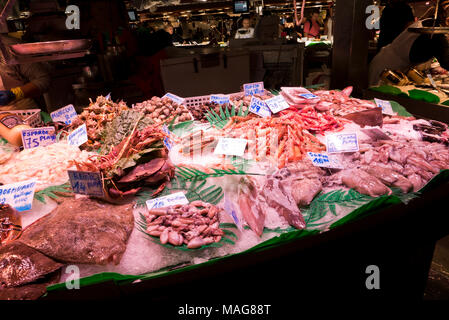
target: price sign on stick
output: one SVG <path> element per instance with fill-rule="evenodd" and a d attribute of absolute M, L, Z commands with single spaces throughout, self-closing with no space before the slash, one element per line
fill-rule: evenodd
<path fill-rule="evenodd" d="M 56 136 L 54 127 L 45 127 L 41 128 L 24 129 L 21 133 L 24 149 L 37 148 L 35 147 L 46 146 L 52 144 L 56 142 Z"/>
<path fill-rule="evenodd" d="M 356 133 L 343 133 L 339 134 L 326 135 L 326 145 L 328 153 L 338 153 L 351 152 L 355 152 L 359 150 L 358 138 Z"/>
<path fill-rule="evenodd" d="M 281 95 L 278 95 L 278 96 L 268 99 L 264 101 L 270 109 L 272 113 L 276 113 L 285 109 L 289 108 L 289 105 Z"/>
<path fill-rule="evenodd" d="M 388 101 L 375 98 L 374 100 L 375 100 L 376 105 L 382 109 L 382 113 L 388 115 L 394 115 L 394 111 L 393 110 L 390 102 Z"/>
<path fill-rule="evenodd" d="M 88 141 L 87 130 L 86 126 L 87 125 L 83 124 L 68 135 L 68 143 L 69 145 L 80 146 L 86 142 Z"/>
<path fill-rule="evenodd" d="M 224 155 L 228 155 L 243 156 L 246 146 L 248 141 L 246 139 L 224 138 L 220 138 L 216 147 L 214 151 L 214 154 Z"/>
<path fill-rule="evenodd" d="M 181 204 L 179 205 L 184 205 L 189 203 L 188 199 L 185 196 L 183 192 L 178 192 L 173 194 L 161 197 L 154 199 L 147 200 L 146 203 L 148 210 L 166 207 Z"/>
<path fill-rule="evenodd" d="M 70 183 L 74 193 L 92 196 L 103 197 L 104 193 L 102 180 L 100 172 L 91 172 L 83 171 L 67 170 L 70 179 Z"/>
<path fill-rule="evenodd" d="M 63 122 L 68 125 L 70 125 L 74 120 L 78 116 L 75 109 L 73 105 L 70 104 L 51 113 L 50 115 L 53 121 L 56 122 Z"/>
<path fill-rule="evenodd" d="M 262 100 L 253 96 L 251 99 L 250 105 L 249 107 L 249 111 L 258 115 L 262 117 L 269 117 L 271 116 L 271 112 L 266 103 Z"/>
<path fill-rule="evenodd" d="M 322 167 L 339 169 L 343 169 L 343 165 L 340 162 L 335 156 L 324 153 L 319 153 L 307 152 L 308 156 L 312 162 L 314 166 Z"/>
<path fill-rule="evenodd" d="M 31 180 L 0 186 L 0 203 L 8 204 L 20 212 L 24 211 L 31 210 L 35 191 L 36 179 L 31 179 Z"/>
<path fill-rule="evenodd" d="M 178 104 L 182 104 L 183 103 L 185 99 L 171 93 L 167 93 L 161 98 L 168 98 L 174 102 Z"/>
<path fill-rule="evenodd" d="M 264 87 L 264 83 L 262 82 L 258 82 L 254 83 L 248 83 L 243 85 L 244 92 L 245 96 L 251 96 L 255 94 L 262 94 L 265 92 Z"/>

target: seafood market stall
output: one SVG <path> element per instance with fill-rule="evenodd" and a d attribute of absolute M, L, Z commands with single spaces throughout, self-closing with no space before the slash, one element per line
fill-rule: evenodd
<path fill-rule="evenodd" d="M 421 298 L 436 240 L 448 234 L 447 214 L 437 208 L 447 199 L 449 171 L 448 126 L 442 121 L 416 118 L 400 104 L 389 101 L 389 107 L 353 97 L 351 86 L 343 90 L 310 90 L 300 87 L 281 87 L 279 91 L 265 90 L 263 82 L 243 84 L 241 92 L 227 93 L 211 92 L 206 96 L 181 97 L 170 92 L 130 106 L 124 101 L 115 101 L 111 96 L 95 98 L 79 115 L 70 104 L 49 114 L 37 111 L 30 114 L 14 112 L 0 114 L 0 203 L 1 235 L 0 260 L 0 299 L 144 299 L 151 302 L 216 301 L 251 299 L 278 302 L 285 288 L 296 288 L 294 295 L 282 296 L 283 303 L 320 297 L 384 297 Z"/>

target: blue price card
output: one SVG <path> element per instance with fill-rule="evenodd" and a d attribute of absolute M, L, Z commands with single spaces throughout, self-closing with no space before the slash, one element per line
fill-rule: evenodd
<path fill-rule="evenodd" d="M 357 152 L 359 149 L 358 137 L 356 133 L 341 133 L 339 134 L 326 135 L 326 141 L 327 153 L 331 153 Z"/>
<path fill-rule="evenodd" d="M 178 104 L 182 104 L 184 102 L 184 98 L 182 98 L 178 96 L 171 93 L 167 93 L 161 98 L 168 98 L 174 102 Z"/>
<path fill-rule="evenodd" d="M 178 192 L 173 194 L 172 194 L 154 199 L 147 200 L 146 203 L 147 207 L 149 210 L 154 209 L 177 205 L 184 205 L 189 203 L 188 199 L 186 198 L 184 193 L 182 192 Z"/>
<path fill-rule="evenodd" d="M 41 127 L 43 128 L 38 128 L 26 129 L 22 130 L 21 135 L 24 149 L 29 149 L 39 147 L 43 147 L 47 146 L 56 142 L 56 136 L 54 127 Z"/>
<path fill-rule="evenodd" d="M 91 196 L 102 197 L 104 196 L 104 192 L 102 178 L 100 172 L 91 172 L 83 171 L 67 170 L 69 177 L 71 186 L 74 193 L 79 194 Z"/>
<path fill-rule="evenodd" d="M 51 117 L 54 122 L 63 122 L 68 125 L 70 125 L 77 117 L 78 116 L 75 109 L 73 105 L 69 105 L 55 111 L 50 114 Z"/>
<path fill-rule="evenodd" d="M 271 116 L 271 112 L 266 103 L 262 100 L 253 96 L 251 99 L 250 105 L 249 107 L 249 111 L 258 115 L 262 117 L 269 117 Z"/>
<path fill-rule="evenodd" d="M 264 87 L 264 83 L 262 82 L 258 82 L 254 83 L 248 83 L 243 85 L 244 92 L 245 96 L 251 96 L 257 94 L 262 94 L 265 92 Z"/>
<path fill-rule="evenodd" d="M 278 95 L 278 96 L 265 100 L 264 101 L 270 109 L 272 113 L 276 113 L 286 109 L 290 107 L 289 105 L 281 95 Z"/>
<path fill-rule="evenodd" d="M 88 141 L 87 130 L 85 123 L 69 134 L 67 139 L 69 145 L 80 146 L 86 142 Z"/>
<path fill-rule="evenodd" d="M 319 98 L 319 97 L 311 93 L 307 93 L 305 94 L 300 94 L 299 96 L 304 98 L 307 99 L 314 99 Z"/>
<path fill-rule="evenodd" d="M 230 97 L 227 95 L 218 94 L 214 95 L 211 95 L 210 98 L 210 102 L 213 102 L 221 105 L 224 104 L 230 103 Z"/>
<path fill-rule="evenodd" d="M 10 205 L 18 211 L 20 212 L 24 211 L 31 210 L 34 197 L 35 188 L 37 180 L 32 178 L 31 180 L 10 184 L 0 186 L 0 203 L 5 203 Z"/>

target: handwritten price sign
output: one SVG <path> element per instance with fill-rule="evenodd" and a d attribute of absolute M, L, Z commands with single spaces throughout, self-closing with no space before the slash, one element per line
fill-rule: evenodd
<path fill-rule="evenodd" d="M 359 150 L 358 138 L 356 133 L 341 133 L 343 134 L 326 135 L 326 144 L 328 153 L 338 153 L 351 152 L 355 152 Z"/>
<path fill-rule="evenodd" d="M 29 149 L 38 147 L 42 146 L 44 147 L 48 145 L 52 144 L 56 142 L 56 136 L 54 127 L 44 127 L 42 128 L 25 129 L 21 132 L 24 149 Z"/>
<path fill-rule="evenodd" d="M 148 200 L 146 202 L 147 207 L 149 210 L 154 209 L 166 207 L 181 204 L 179 205 L 184 205 L 189 203 L 188 199 L 185 196 L 183 192 L 179 192 L 170 195 Z"/>
<path fill-rule="evenodd" d="M 258 115 L 262 117 L 269 117 L 271 116 L 271 112 L 266 103 L 262 100 L 253 96 L 251 99 L 250 105 L 249 107 L 249 111 Z"/>
<path fill-rule="evenodd" d="M 270 109 L 272 113 L 276 113 L 288 108 L 289 108 L 289 105 L 281 95 L 278 95 L 278 96 L 268 99 L 264 101 Z"/>
<path fill-rule="evenodd" d="M 248 83 L 243 85 L 244 92 L 245 96 L 251 96 L 255 94 L 263 94 L 264 92 L 264 83 L 262 82 L 257 82 L 255 83 Z"/>
<path fill-rule="evenodd" d="M 81 171 L 67 170 L 70 179 L 70 183 L 74 193 L 92 196 L 103 197 L 104 195 L 102 180 L 100 172 L 93 172 Z"/>
<path fill-rule="evenodd" d="M 70 125 L 77 117 L 78 116 L 75 109 L 73 105 L 69 105 L 55 111 L 50 114 L 51 117 L 54 122 L 63 122 L 68 125 Z"/>

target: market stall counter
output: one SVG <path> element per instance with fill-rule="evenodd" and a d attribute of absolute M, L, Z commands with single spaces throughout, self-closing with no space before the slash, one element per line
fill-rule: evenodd
<path fill-rule="evenodd" d="M 447 199 L 449 175 L 448 125 L 440 121 L 417 119 L 398 103 L 377 105 L 371 101 L 353 98 L 351 86 L 342 90 L 310 90 L 300 87 L 281 87 L 279 91 L 265 89 L 263 82 L 242 84 L 243 91 L 230 94 L 216 93 L 198 97 L 180 97 L 170 92 L 130 106 L 124 101 L 113 101 L 110 95 L 97 97 L 78 115 L 72 104 L 48 114 L 39 111 L 31 116 L 13 112 L 2 115 L 0 149 L 0 215 L 1 229 L 0 264 L 17 266 L 21 271 L 20 276 L 11 268 L 0 268 L 0 299 L 139 299 L 168 302 L 200 299 L 207 300 L 258 299 L 288 302 L 318 297 L 386 297 L 421 298 L 436 240 L 448 234 L 447 215 L 438 208 Z M 279 295 L 286 287 L 298 289 L 293 295 Z"/>

